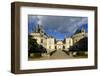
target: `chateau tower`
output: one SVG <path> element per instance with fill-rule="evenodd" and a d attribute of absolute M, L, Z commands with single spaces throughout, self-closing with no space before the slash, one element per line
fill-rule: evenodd
<path fill-rule="evenodd" d="M 84 32 L 85 34 L 85 30 L 83 26 L 82 27 L 81 32 Z"/>

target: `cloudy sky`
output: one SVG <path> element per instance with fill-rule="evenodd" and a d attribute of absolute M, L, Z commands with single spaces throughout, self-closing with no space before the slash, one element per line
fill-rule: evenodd
<path fill-rule="evenodd" d="M 44 16 L 40 15 L 42 16 L 38 15 L 39 16 L 33 15 L 29 15 L 28 18 L 28 31 L 29 33 L 33 31 L 37 25 L 38 24 L 42 25 L 44 30 L 47 34 L 56 38 L 57 39 L 62 39 L 60 40 L 64 39 L 65 36 L 68 37 L 72 36 L 75 32 L 77 29 L 82 29 L 80 28 L 84 27 L 87 33 L 88 29 L 88 18 L 86 17 L 75 17 L 71 16 L 73 17 L 69 16 Z"/>

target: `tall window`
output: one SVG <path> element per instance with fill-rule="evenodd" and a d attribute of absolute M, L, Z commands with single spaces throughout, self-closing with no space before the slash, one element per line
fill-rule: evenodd
<path fill-rule="evenodd" d="M 51 49 L 51 46 L 49 46 L 49 49 Z"/>
<path fill-rule="evenodd" d="M 41 39 L 41 43 L 43 43 L 43 39 Z"/>
<path fill-rule="evenodd" d="M 56 45 L 55 48 L 56 50 Z"/>
<path fill-rule="evenodd" d="M 65 49 L 65 46 L 63 46 L 63 49 Z"/>

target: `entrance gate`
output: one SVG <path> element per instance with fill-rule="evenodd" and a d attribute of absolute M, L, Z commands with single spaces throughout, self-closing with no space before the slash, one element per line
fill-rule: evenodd
<path fill-rule="evenodd" d="M 55 48 L 56 46 L 56 50 L 63 50 L 63 46 L 64 47 L 63 41 L 57 41 Z"/>

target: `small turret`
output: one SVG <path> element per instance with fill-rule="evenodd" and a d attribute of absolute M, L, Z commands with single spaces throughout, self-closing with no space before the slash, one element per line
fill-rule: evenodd
<path fill-rule="evenodd" d="M 82 27 L 81 32 L 84 32 L 85 34 L 85 30 L 83 26 Z"/>

